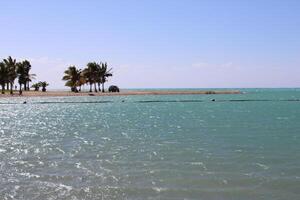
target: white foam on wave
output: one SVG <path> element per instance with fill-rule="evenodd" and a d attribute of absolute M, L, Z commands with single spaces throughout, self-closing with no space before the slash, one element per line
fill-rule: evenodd
<path fill-rule="evenodd" d="M 35 155 L 36 154 L 40 153 L 40 149 L 38 148 L 37 147 L 34 151 Z"/>
<path fill-rule="evenodd" d="M 264 169 L 264 170 L 268 170 L 270 167 L 266 165 L 260 163 L 256 163 L 256 165 Z"/>
<path fill-rule="evenodd" d="M 40 176 L 35 174 L 27 173 L 29 172 L 26 173 L 22 172 L 24 173 L 19 173 L 20 175 L 25 176 L 29 178 L 39 178 Z"/>
<path fill-rule="evenodd" d="M 63 154 L 65 154 L 65 150 L 64 152 L 61 148 L 57 147 L 56 148 L 57 150 Z"/>
<path fill-rule="evenodd" d="M 286 117 L 280 117 L 280 116 L 275 119 L 280 120 L 288 120 L 290 118 Z"/>
<path fill-rule="evenodd" d="M 127 138 L 129 138 L 128 134 L 124 132 L 122 132 L 121 135 Z"/>
<path fill-rule="evenodd" d="M 58 188 L 65 189 L 69 192 L 74 188 L 71 186 L 65 185 L 61 183 L 57 186 L 60 187 Z"/>
<path fill-rule="evenodd" d="M 70 193 L 73 188 L 72 186 L 66 185 L 61 183 L 57 183 L 49 182 L 38 181 L 37 183 L 40 185 L 43 185 L 49 188 L 51 188 L 55 189 L 57 195 L 60 196 L 65 196 L 63 197 L 70 195 Z"/>
<path fill-rule="evenodd" d="M 165 191 L 167 191 L 167 188 L 157 187 L 152 187 L 153 190 L 158 193 Z"/>
<path fill-rule="evenodd" d="M 111 139 L 112 138 L 106 137 L 102 137 L 103 140 L 110 141 Z"/>
<path fill-rule="evenodd" d="M 120 181 L 119 180 L 116 176 L 112 175 L 111 174 L 111 178 L 116 182 Z"/>
<path fill-rule="evenodd" d="M 90 191 L 90 189 L 91 188 L 87 187 L 83 189 L 85 191 L 83 192 L 89 193 Z"/>
<path fill-rule="evenodd" d="M 222 179 L 222 183 L 226 185 L 228 184 L 228 182 L 225 178 L 223 181 Z"/>
<path fill-rule="evenodd" d="M 189 164 L 203 167 L 203 169 L 207 170 L 206 165 L 202 162 L 192 162 Z"/>
<path fill-rule="evenodd" d="M 0 153 L 5 153 L 7 151 L 4 149 L 0 149 Z"/>

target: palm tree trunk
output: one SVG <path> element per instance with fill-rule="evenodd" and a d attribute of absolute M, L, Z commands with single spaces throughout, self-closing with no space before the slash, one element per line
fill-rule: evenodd
<path fill-rule="evenodd" d="M 92 92 L 92 83 L 90 83 L 90 91 L 88 92 Z"/>
<path fill-rule="evenodd" d="M 96 82 L 95 84 L 94 82 L 94 91 L 97 92 Z"/>
<path fill-rule="evenodd" d="M 19 87 L 19 93 L 23 92 L 22 91 L 22 84 L 20 82 Z M 25 87 L 24 85 L 24 91 L 25 89 L 26 85 Z"/>
<path fill-rule="evenodd" d="M 2 94 L 5 94 L 5 90 L 4 92 L 5 88 L 5 84 L 2 84 Z"/>
<path fill-rule="evenodd" d="M 11 82 L 10 85 L 10 94 L 13 94 L 13 82 Z"/>
<path fill-rule="evenodd" d="M 7 83 L 7 89 L 9 92 L 9 83 Z"/>
<path fill-rule="evenodd" d="M 30 89 L 29 84 L 29 80 L 27 83 L 27 89 L 29 92 Z"/>
<path fill-rule="evenodd" d="M 105 92 L 104 87 L 104 81 L 102 84 L 102 92 L 104 93 Z"/>
<path fill-rule="evenodd" d="M 98 82 L 98 91 L 100 92 L 101 91 L 100 86 L 100 82 Z"/>

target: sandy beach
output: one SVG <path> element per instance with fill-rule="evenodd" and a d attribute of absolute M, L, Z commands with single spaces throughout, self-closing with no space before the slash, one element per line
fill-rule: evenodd
<path fill-rule="evenodd" d="M 52 97 L 77 96 L 118 96 L 139 95 L 197 95 L 218 94 L 240 94 L 241 92 L 237 90 L 223 91 L 210 91 L 206 90 L 206 91 L 202 90 L 194 91 L 187 91 L 189 90 L 183 91 L 180 90 L 174 91 L 167 90 L 163 91 L 158 91 L 153 90 L 153 91 L 148 90 L 142 91 L 133 91 L 127 90 L 129 91 L 122 91 L 118 93 L 113 93 L 105 92 L 107 93 L 96 92 L 98 93 L 92 92 L 79 92 L 77 93 L 65 91 L 49 91 L 45 92 L 37 91 L 23 91 L 22 95 L 19 95 L 18 91 L 15 91 L 13 95 L 10 95 L 8 91 L 6 94 L 0 94 L 0 97 Z"/>

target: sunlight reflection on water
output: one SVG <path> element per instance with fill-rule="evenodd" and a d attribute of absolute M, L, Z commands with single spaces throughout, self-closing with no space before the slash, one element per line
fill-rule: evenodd
<path fill-rule="evenodd" d="M 70 199 L 219 199 L 298 199 L 300 195 L 296 185 L 300 185 L 300 156 L 300 140 L 299 136 L 300 104 L 296 102 L 211 102 L 212 95 L 185 95 L 175 96 L 93 97 L 19 98 L 11 99 L 1 99 L 0 124 L 0 199 L 49 199 L 53 198 Z M 212 97 L 218 99 L 263 99 L 300 97 L 298 93 L 289 94 L 271 91 L 265 94 L 250 93 L 245 95 L 218 95 Z M 73 103 L 85 101 L 113 101 L 108 103 Z M 200 102 L 171 102 L 174 100 L 196 100 Z M 133 103 L 137 101 L 155 101 L 163 102 Z M 62 103 L 39 104 L 39 102 L 66 102 Z M 28 104 L 20 104 L 25 98 Z"/>

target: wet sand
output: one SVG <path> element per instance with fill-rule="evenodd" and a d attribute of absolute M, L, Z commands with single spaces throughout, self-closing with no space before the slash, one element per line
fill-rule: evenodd
<path fill-rule="evenodd" d="M 173 90 L 175 91 L 169 90 L 160 90 L 162 91 L 157 90 L 157 91 L 153 90 L 153 91 L 149 90 L 141 91 L 143 90 L 135 91 L 127 90 L 129 91 L 122 91 L 118 93 L 112 93 L 106 92 L 104 93 L 100 92 L 94 93 L 96 92 L 79 92 L 77 93 L 65 91 L 49 91 L 45 92 L 37 91 L 23 91 L 22 95 L 20 96 L 17 90 L 14 94 L 10 96 L 9 92 L 6 92 L 6 94 L 0 94 L 0 97 L 52 97 L 77 96 L 117 96 L 138 95 L 198 95 L 203 94 L 201 95 L 210 94 L 240 94 L 241 92 L 237 90 L 224 91 L 210 90 L 198 90 L 188 91 L 190 90 L 183 91 L 185 90 Z"/>

